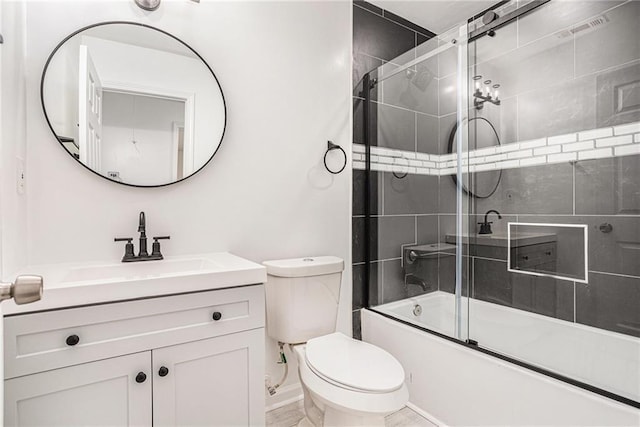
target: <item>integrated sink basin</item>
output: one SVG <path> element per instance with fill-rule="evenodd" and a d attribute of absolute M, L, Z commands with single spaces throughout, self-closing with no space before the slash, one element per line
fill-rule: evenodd
<path fill-rule="evenodd" d="M 28 266 L 23 271 L 43 276 L 44 280 L 44 290 L 42 300 L 35 303 L 20 306 L 8 301 L 2 305 L 5 315 L 85 305 L 184 293 L 258 284 L 266 282 L 266 269 L 261 265 L 226 252 L 181 256 L 169 256 L 162 260 L 124 263 L 111 262 L 72 263 Z"/>
<path fill-rule="evenodd" d="M 168 259 L 156 261 L 150 261 L 131 263 L 110 264 L 82 267 L 70 268 L 62 278 L 62 282 L 94 281 L 101 280 L 116 280 L 120 279 L 131 280 L 160 277 L 165 276 L 175 276 L 185 274 L 196 274 L 208 271 L 218 270 L 225 267 L 211 260 L 202 258 L 194 258 L 192 259 Z"/>

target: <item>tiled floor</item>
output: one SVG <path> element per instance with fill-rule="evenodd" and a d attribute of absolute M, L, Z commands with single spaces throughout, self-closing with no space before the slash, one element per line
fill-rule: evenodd
<path fill-rule="evenodd" d="M 296 425 L 304 416 L 303 405 L 303 401 L 298 401 L 266 413 L 266 426 L 273 427 L 291 427 Z M 388 427 L 438 427 L 433 424 L 409 408 L 406 407 L 386 417 L 385 424 Z"/>

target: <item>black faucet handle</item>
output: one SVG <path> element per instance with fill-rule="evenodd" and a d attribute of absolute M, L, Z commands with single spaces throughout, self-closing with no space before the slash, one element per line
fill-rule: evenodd
<path fill-rule="evenodd" d="M 124 237 L 122 238 L 114 238 L 114 242 L 119 242 L 124 241 L 128 242 L 125 245 L 125 253 L 122 259 L 123 263 L 131 260 L 135 258 L 134 251 L 134 247 L 132 242 L 133 238 L 129 237 Z"/>
<path fill-rule="evenodd" d="M 153 237 L 152 252 L 151 257 L 154 257 L 159 259 L 163 259 L 163 256 L 160 249 L 160 244 L 159 240 L 166 240 L 170 239 L 170 236 L 156 236 L 158 237 Z"/>

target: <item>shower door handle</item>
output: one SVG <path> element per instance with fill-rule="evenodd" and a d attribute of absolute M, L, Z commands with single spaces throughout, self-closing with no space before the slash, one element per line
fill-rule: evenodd
<path fill-rule="evenodd" d="M 20 305 L 35 302 L 41 299 L 43 291 L 43 279 L 41 276 L 33 275 L 19 275 L 13 283 L 0 283 L 0 301 L 13 298 L 16 304 Z"/>

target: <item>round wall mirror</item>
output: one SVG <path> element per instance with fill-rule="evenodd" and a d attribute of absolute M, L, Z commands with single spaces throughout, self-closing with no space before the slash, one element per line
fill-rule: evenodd
<path fill-rule="evenodd" d="M 56 138 L 71 156 L 91 171 L 109 180 L 130 186 L 155 187 L 171 184 L 185 179 L 199 171 L 213 158 L 223 139 L 226 123 L 226 105 L 219 82 L 208 64 L 193 49 L 177 38 L 161 30 L 143 24 L 128 22 L 106 22 L 83 28 L 64 39 L 52 52 L 44 68 L 41 85 L 41 99 L 47 121 Z"/>
<path fill-rule="evenodd" d="M 468 141 L 474 150 L 501 145 L 497 131 L 491 122 L 485 118 L 481 117 L 472 117 L 468 123 Z M 471 197 L 480 198 L 490 198 L 496 191 L 502 178 L 502 170 L 473 173 L 471 177 L 471 188 L 468 188 L 464 182 L 461 186 L 462 190 Z M 457 152 L 455 143 L 458 125 L 457 122 L 452 129 L 449 136 L 448 147 L 448 153 L 453 153 Z M 457 178 L 455 174 L 451 176 L 457 186 Z M 470 149 L 465 145 L 462 150 L 466 152 Z"/>

